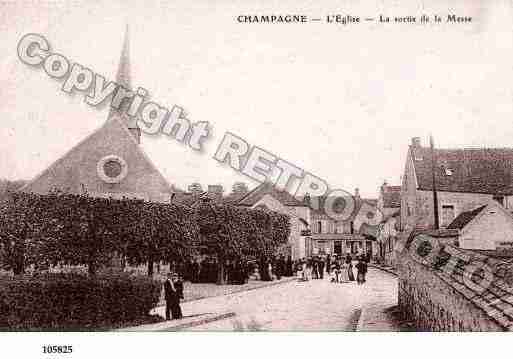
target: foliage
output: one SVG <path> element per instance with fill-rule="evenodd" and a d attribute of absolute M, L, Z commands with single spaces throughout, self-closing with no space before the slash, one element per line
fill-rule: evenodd
<path fill-rule="evenodd" d="M 270 258 L 274 255 L 277 248 L 286 243 L 290 232 L 290 221 L 289 216 L 275 212 L 244 208 L 227 205 L 221 205 L 207 200 L 196 204 L 194 210 L 195 220 L 198 225 L 201 236 L 201 244 L 205 246 L 220 259 L 228 259 L 241 258 L 249 256 Z"/>
<path fill-rule="evenodd" d="M 195 226 L 191 219 L 190 208 L 168 204 L 159 204 L 130 199 L 116 200 L 108 198 L 95 198 L 82 195 L 63 194 L 55 192 L 47 195 L 38 195 L 19 192 L 12 194 L 11 200 L 2 207 L 0 213 L 0 261 L 6 269 L 14 269 L 17 275 L 24 271 L 19 269 L 31 264 L 45 267 L 58 264 L 86 264 L 91 274 L 95 273 L 98 267 L 107 263 L 117 256 L 126 257 L 129 262 L 136 264 L 164 260 L 183 255 L 195 236 Z"/>
<path fill-rule="evenodd" d="M 222 261 L 229 259 L 243 259 L 247 257 L 270 259 L 279 247 L 287 242 L 290 231 L 290 222 L 288 216 L 274 212 L 219 204 L 207 199 L 199 201 L 191 208 L 179 205 L 145 202 L 141 200 L 100 198 L 55 192 L 44 195 L 16 192 L 0 208 L 0 262 L 4 269 L 12 269 L 15 274 L 22 274 L 27 266 L 33 265 L 38 269 L 58 265 L 87 265 L 90 274 L 95 274 L 100 267 L 119 257 L 124 258 L 131 264 L 148 263 L 148 274 L 153 275 L 153 262 L 178 260 L 188 255 L 192 249 L 201 246 Z"/>
<path fill-rule="evenodd" d="M 10 279 L 4 278 L 0 280 L 0 328 L 10 330 L 66 330 L 94 328 L 131 321 L 147 317 L 150 310 L 156 306 L 160 296 L 161 286 L 160 282 L 144 277 L 133 277 L 123 274 L 90 277 L 77 274 L 60 274 L 39 275 L 34 277 L 20 276 Z"/>

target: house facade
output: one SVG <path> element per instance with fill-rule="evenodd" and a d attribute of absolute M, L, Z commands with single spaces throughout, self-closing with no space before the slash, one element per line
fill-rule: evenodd
<path fill-rule="evenodd" d="M 306 257 L 307 256 L 305 243 L 306 241 L 304 234 L 309 227 L 310 208 L 303 202 L 297 199 L 285 191 L 281 191 L 277 189 L 270 183 L 263 183 L 244 196 L 236 203 L 237 205 L 252 208 L 264 208 L 288 215 L 290 218 L 291 225 L 289 238 L 286 250 L 293 260 Z"/>
<path fill-rule="evenodd" d="M 377 253 L 376 243 L 372 230 L 377 227 L 382 218 L 376 206 L 376 201 L 363 199 L 356 195 L 356 208 L 351 217 L 345 221 L 336 221 L 326 215 L 323 211 L 314 209 L 313 201 L 318 201 L 321 209 L 326 198 L 312 198 L 306 197 L 298 199 L 286 192 L 278 190 L 271 183 L 264 183 L 252 190 L 237 203 L 237 205 L 255 208 L 265 208 L 289 215 L 291 220 L 291 230 L 288 245 L 290 254 L 294 260 L 316 255 L 335 254 L 344 254 L 348 253 L 357 254 L 369 253 L 373 255 Z"/>
<path fill-rule="evenodd" d="M 449 224 L 448 229 L 458 230 L 458 246 L 465 249 L 484 250 L 490 250 L 513 249 L 513 216 L 505 208 L 495 201 L 493 201 L 485 205 L 480 206 L 470 211 L 463 212 Z"/>
<path fill-rule="evenodd" d="M 377 209 L 377 205 L 376 200 L 360 198 L 357 190 L 354 196 L 356 207 L 351 217 L 344 221 L 337 221 L 331 218 L 325 213 L 319 210 L 310 209 L 310 223 L 311 235 L 307 240 L 307 253 L 311 255 L 324 254 L 330 254 L 343 255 L 347 254 L 356 255 L 367 254 L 372 256 L 376 256 L 378 252 L 377 241 L 376 243 L 377 228 L 382 218 L 381 214 Z M 321 204 L 327 198 L 321 198 Z"/>
<path fill-rule="evenodd" d="M 387 265 L 394 266 L 395 264 L 395 255 L 394 248 L 400 226 L 401 189 L 401 186 L 390 186 L 385 182 L 380 188 L 377 206 L 378 210 L 383 214 L 383 219 L 380 224 L 377 238 L 378 246 L 378 259 Z"/>
<path fill-rule="evenodd" d="M 495 201 L 509 211 L 513 208 L 513 149 L 500 149 L 472 148 L 468 149 L 435 149 L 436 164 L 434 172 L 438 201 L 439 224 L 441 228 L 446 228 L 460 213 L 472 210 L 479 206 Z M 431 229 L 434 225 L 433 180 L 431 149 L 427 147 L 423 147 L 419 138 L 413 138 L 409 147 L 402 181 L 401 192 L 400 221 L 402 230 L 416 229 Z"/>

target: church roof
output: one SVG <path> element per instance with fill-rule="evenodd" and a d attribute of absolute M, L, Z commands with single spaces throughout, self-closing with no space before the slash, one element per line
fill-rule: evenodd
<path fill-rule="evenodd" d="M 88 136 L 21 189 L 24 191 L 44 194 L 54 189 L 58 189 L 65 192 L 79 194 L 86 192 L 94 196 L 100 196 L 122 194 L 155 201 L 168 201 L 171 190 L 171 186 L 143 151 L 124 124 L 116 118 L 108 122 Z M 106 183 L 98 174 L 98 163 L 107 156 L 115 156 L 125 161 L 127 165 L 127 175 L 118 183 Z"/>
<path fill-rule="evenodd" d="M 64 192 L 78 194 L 87 193 L 92 196 L 134 197 L 159 202 L 168 202 L 173 191 L 171 186 L 140 147 L 136 139 L 129 130 L 130 124 L 124 109 L 118 110 L 112 109 L 109 114 L 108 119 L 102 126 L 80 142 L 31 181 L 21 188 L 22 191 L 44 194 L 56 189 Z M 116 79 L 118 84 L 126 87 L 130 87 L 130 75 L 128 33 L 127 29 Z"/>

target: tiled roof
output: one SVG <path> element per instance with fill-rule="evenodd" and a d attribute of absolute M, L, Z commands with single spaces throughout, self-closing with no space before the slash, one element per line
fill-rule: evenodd
<path fill-rule="evenodd" d="M 476 279 L 475 286 L 471 287 L 466 284 L 464 278 L 464 268 L 461 260 L 450 275 L 445 272 L 439 272 L 440 278 L 480 309 L 488 316 L 501 326 L 504 330 L 511 331 L 513 327 L 513 295 L 512 278 L 513 270 L 512 259 L 506 260 L 498 260 L 492 257 L 473 251 L 460 249 L 452 247 L 452 252 L 460 252 L 470 259 L 470 263 L 484 263 L 488 266 L 483 269 L 492 272 L 487 275 L 479 272 L 475 272 Z M 493 279 L 489 285 L 481 286 L 477 283 L 488 283 L 484 279 L 489 277 Z"/>
<path fill-rule="evenodd" d="M 489 149 L 483 148 L 481 149 L 435 149 L 437 164 L 435 171 L 436 185 L 438 190 L 443 191 L 508 195 L 513 193 L 513 148 L 503 148 Z M 424 147 L 410 146 L 419 190 L 432 190 L 431 152 L 430 148 Z"/>
<path fill-rule="evenodd" d="M 446 253 L 434 261 L 435 265 L 431 269 L 436 276 L 478 308 L 486 315 L 497 323 L 506 331 L 513 331 L 513 256 L 501 257 L 485 254 L 480 251 L 462 249 L 446 244 L 442 244 L 443 253 Z M 471 277 L 473 285 L 469 285 L 466 277 L 463 271 L 468 270 L 467 263 L 474 264 L 480 267 L 482 270 L 474 271 Z M 458 261 L 455 267 L 450 270 L 443 270 L 442 268 L 452 256 L 466 259 Z M 412 232 L 408 241 L 409 241 L 415 236 Z M 487 266 L 480 266 L 481 262 Z M 491 282 L 487 281 L 491 278 Z"/>
<path fill-rule="evenodd" d="M 400 194 L 401 190 L 401 186 L 387 186 L 384 191 L 383 194 L 383 204 L 385 208 L 400 208 L 401 200 Z"/>
<path fill-rule="evenodd" d="M 456 217 L 447 227 L 447 229 L 456 229 L 460 230 L 462 229 L 480 213 L 487 206 L 485 205 L 484 205 L 470 211 L 463 212 Z"/>
<path fill-rule="evenodd" d="M 359 214 L 361 209 L 364 204 L 370 205 L 372 208 L 377 206 L 377 199 L 371 199 L 357 198 L 353 197 L 355 200 L 355 207 L 350 217 L 344 220 L 344 222 L 349 222 L 353 221 Z M 317 198 L 319 199 L 319 206 L 314 209 L 314 205 L 310 206 L 311 210 L 311 214 L 313 219 L 318 219 L 329 218 L 329 216 L 325 213 L 324 208 L 324 204 L 327 199 L 326 195 L 321 197 L 317 197 L 311 199 L 312 202 Z M 337 211 L 337 204 L 336 201 L 333 205 L 335 212 Z M 344 209 L 343 203 L 340 203 L 340 210 Z"/>
<path fill-rule="evenodd" d="M 258 202 L 264 195 L 268 194 L 270 195 L 284 205 L 289 206 L 304 206 L 305 208 L 306 204 L 296 199 L 296 198 L 286 191 L 283 191 L 278 189 L 270 183 L 265 182 L 258 186 L 243 197 L 239 200 L 238 205 L 247 206 L 252 206 Z"/>
<path fill-rule="evenodd" d="M 319 196 L 317 197 L 313 197 L 310 199 L 312 212 L 314 214 L 325 214 L 323 209 L 328 198 L 327 196 Z M 355 201 L 355 213 L 359 210 L 364 203 L 366 203 L 371 206 L 375 207 L 377 204 L 377 200 L 373 199 L 368 199 L 358 198 L 352 197 Z M 314 207 L 320 209 L 313 209 L 316 200 L 319 201 L 317 206 Z M 333 204 L 335 211 L 338 203 L 334 201 Z M 343 203 L 340 203 L 341 209 L 343 209 Z"/>

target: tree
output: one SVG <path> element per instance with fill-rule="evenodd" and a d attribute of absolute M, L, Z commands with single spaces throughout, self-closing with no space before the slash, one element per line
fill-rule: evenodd
<path fill-rule="evenodd" d="M 224 265 L 226 260 L 237 259 L 244 259 L 251 257 L 263 260 L 267 263 L 272 257 L 278 247 L 287 241 L 290 230 L 290 220 L 288 216 L 274 212 L 243 208 L 229 205 L 221 205 L 206 198 L 194 206 L 194 216 L 200 235 L 200 244 L 206 248 L 210 254 L 216 256 L 219 264 L 218 284 L 223 284 L 224 278 Z"/>
<path fill-rule="evenodd" d="M 11 201 L 4 204 L 0 211 L 0 260 L 7 269 L 11 269 L 17 274 L 21 274 L 26 266 L 30 264 L 40 265 L 77 264 L 87 265 L 89 274 L 94 275 L 100 266 L 110 263 L 115 256 L 121 256 L 136 264 L 148 263 L 148 274 L 153 275 L 153 262 L 181 256 L 187 251 L 197 234 L 190 209 L 177 205 L 153 203 L 129 199 L 118 200 L 107 198 L 94 198 L 83 195 L 74 195 L 55 192 L 47 195 L 39 195 L 24 193 L 14 193 Z"/>

